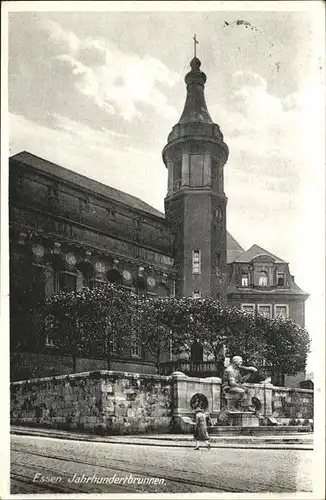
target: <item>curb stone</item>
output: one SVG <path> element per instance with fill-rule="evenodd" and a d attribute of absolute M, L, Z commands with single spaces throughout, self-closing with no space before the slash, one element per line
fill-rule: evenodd
<path fill-rule="evenodd" d="M 150 436 L 101 436 L 89 434 L 84 434 L 72 433 L 65 431 L 50 430 L 19 427 L 11 427 L 11 434 L 16 435 L 20 435 L 79 441 L 105 443 L 131 445 L 136 445 L 181 448 L 181 447 L 192 448 L 194 444 L 192 435 L 176 436 L 161 436 L 154 435 Z M 269 439 L 242 436 L 240 440 L 235 438 L 226 436 L 222 438 L 214 437 L 210 439 L 212 448 L 224 448 L 277 449 L 286 450 L 284 449 L 312 451 L 313 447 L 312 437 L 308 436 L 306 440 L 295 436 L 291 437 L 288 436 L 284 439 L 267 437 Z"/>

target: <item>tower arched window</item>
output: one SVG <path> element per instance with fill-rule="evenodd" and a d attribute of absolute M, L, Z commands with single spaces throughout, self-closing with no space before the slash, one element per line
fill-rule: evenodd
<path fill-rule="evenodd" d="M 174 191 L 180 189 L 181 185 L 182 175 L 182 157 L 181 157 L 177 159 L 176 160 L 173 165 L 173 189 Z"/>
<path fill-rule="evenodd" d="M 259 286 L 268 286 L 268 275 L 266 271 L 260 271 L 259 274 Z"/>
<path fill-rule="evenodd" d="M 195 187 L 199 187 L 203 186 L 204 164 L 204 155 L 192 154 L 190 156 L 190 186 Z"/>

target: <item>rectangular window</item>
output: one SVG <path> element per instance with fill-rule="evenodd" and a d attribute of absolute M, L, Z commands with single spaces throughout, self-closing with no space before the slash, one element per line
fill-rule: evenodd
<path fill-rule="evenodd" d="M 253 314 L 255 313 L 255 304 L 241 304 L 241 310 L 243 310 L 245 312 Z"/>
<path fill-rule="evenodd" d="M 285 281 L 284 276 L 284 272 L 277 272 L 277 286 L 284 286 Z"/>
<path fill-rule="evenodd" d="M 46 335 L 45 342 L 45 346 L 48 347 L 56 347 L 54 342 L 52 338 L 48 335 Z"/>
<path fill-rule="evenodd" d="M 268 286 L 268 275 L 266 271 L 260 271 L 259 274 L 259 286 Z"/>
<path fill-rule="evenodd" d="M 204 156 L 202 155 L 192 155 L 194 154 L 190 155 L 190 186 L 197 187 L 199 187 L 203 185 L 203 180 L 204 160 Z"/>
<path fill-rule="evenodd" d="M 272 314 L 272 306 L 269 304 L 258 304 L 258 313 L 268 318 L 271 318 Z"/>
<path fill-rule="evenodd" d="M 54 270 L 53 275 L 53 288 L 54 292 L 52 292 L 56 295 L 59 294 L 60 290 L 60 272 L 56 270 Z"/>
<path fill-rule="evenodd" d="M 249 275 L 246 273 L 242 273 L 241 280 L 241 286 L 246 287 L 250 286 L 249 285 Z"/>
<path fill-rule="evenodd" d="M 119 354 L 119 347 L 117 339 L 114 336 L 111 341 L 111 354 L 116 356 L 117 355 Z"/>
<path fill-rule="evenodd" d="M 60 291 L 68 292 L 71 291 L 75 291 L 77 288 L 77 275 L 73 273 L 70 273 L 63 271 L 54 270 L 53 275 L 53 290 L 54 294 L 59 294 Z M 80 282 L 78 282 L 78 286 L 80 287 Z"/>
<path fill-rule="evenodd" d="M 51 336 L 51 333 L 48 332 L 51 331 L 53 318 L 47 317 L 44 323 L 46 336 L 45 334 L 45 346 L 48 347 L 55 347 L 55 345 L 54 341 Z"/>
<path fill-rule="evenodd" d="M 275 305 L 275 318 L 280 316 L 281 317 L 285 319 L 289 318 L 288 305 Z"/>
<path fill-rule="evenodd" d="M 76 274 L 74 274 L 66 272 L 60 272 L 59 281 L 60 291 L 68 292 L 77 290 L 76 289 L 77 282 L 77 278 Z"/>
<path fill-rule="evenodd" d="M 192 273 L 195 274 L 201 274 L 201 252 L 198 250 L 194 250 L 192 253 Z"/>
<path fill-rule="evenodd" d="M 192 293 L 192 298 L 195 299 L 201 298 L 201 292 L 199 291 L 195 291 L 193 292 Z"/>
<path fill-rule="evenodd" d="M 141 346 L 137 345 L 133 345 L 135 346 L 132 346 L 132 350 L 131 351 L 132 357 L 136 357 L 140 358 L 141 356 Z"/>
<path fill-rule="evenodd" d="M 219 276 L 220 274 L 220 253 L 217 253 L 216 256 L 216 275 Z"/>

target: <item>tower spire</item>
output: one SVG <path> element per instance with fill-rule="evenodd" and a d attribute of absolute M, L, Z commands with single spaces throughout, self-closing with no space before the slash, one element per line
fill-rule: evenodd
<path fill-rule="evenodd" d="M 213 124 L 213 122 L 209 114 L 205 100 L 204 92 L 204 88 L 207 78 L 204 72 L 200 71 L 201 61 L 196 56 L 196 46 L 198 42 L 195 34 L 193 38 L 194 42 L 194 57 L 190 63 L 191 71 L 186 74 L 185 78 L 185 82 L 187 86 L 187 94 L 186 101 L 183 112 L 179 121 L 179 123 L 199 122 Z"/>
<path fill-rule="evenodd" d="M 228 157 L 228 149 L 218 125 L 213 122 L 206 105 L 204 91 L 206 76 L 200 69 L 201 62 L 196 56 L 197 38 L 194 34 L 194 56 L 189 64 L 191 68 L 185 77 L 187 92 L 186 100 L 181 117 L 168 136 L 168 141 L 163 150 L 163 160 L 168 170 L 168 188 L 165 200 L 166 217 L 169 222 L 175 241 L 175 259 L 178 276 L 175 294 L 183 296 L 219 296 L 222 301 L 225 294 L 226 258 L 226 210 L 227 200 L 224 190 L 224 166 Z"/>
<path fill-rule="evenodd" d="M 196 38 L 196 34 L 195 33 L 193 37 L 194 43 L 194 58 L 196 58 L 196 45 L 199 44 L 199 43 Z"/>

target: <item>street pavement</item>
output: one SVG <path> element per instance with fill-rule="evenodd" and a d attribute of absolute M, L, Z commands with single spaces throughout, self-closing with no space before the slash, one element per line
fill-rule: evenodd
<path fill-rule="evenodd" d="M 139 445 L 166 446 L 176 447 L 177 446 L 189 447 L 193 446 L 193 438 L 192 434 L 154 434 L 156 433 L 118 436 L 101 436 L 89 433 L 79 433 L 75 431 L 66 431 L 39 427 L 11 426 L 11 433 L 15 434 L 59 438 L 72 440 L 89 441 L 93 442 L 96 441 L 111 443 L 130 444 Z M 255 448 L 313 450 L 313 434 L 300 432 L 292 435 L 288 434 L 284 435 L 253 435 L 249 436 L 243 435 L 234 436 L 226 435 L 210 435 L 210 441 L 213 447 L 228 448 L 226 447 L 239 448 Z"/>
<path fill-rule="evenodd" d="M 85 493 L 143 493 L 254 492 L 258 493 L 267 492 L 279 493 L 312 492 L 312 468 L 313 452 L 309 450 L 233 448 L 218 448 L 213 446 L 211 451 L 203 448 L 196 452 L 190 442 L 185 446 L 165 446 L 147 445 L 145 440 L 139 445 L 109 442 L 70 440 L 27 435 L 11 435 L 11 494 Z"/>

